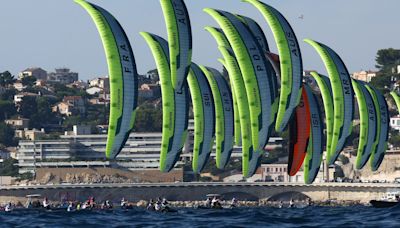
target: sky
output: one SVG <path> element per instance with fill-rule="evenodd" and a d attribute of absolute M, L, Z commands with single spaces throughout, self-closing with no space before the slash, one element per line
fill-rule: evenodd
<path fill-rule="evenodd" d="M 14 0 L 0 2 L 0 73 L 9 69 L 14 75 L 28 67 L 41 67 L 49 72 L 58 67 L 67 67 L 80 74 L 80 79 L 86 80 L 91 78 L 108 75 L 108 71 L 103 47 L 95 25 L 85 10 L 71 0 Z M 332 1 L 304 0 L 262 0 L 279 10 L 290 22 L 299 40 L 303 58 L 304 69 L 318 71 L 326 75 L 324 64 L 312 47 L 302 41 L 305 38 L 310 38 L 330 46 L 342 57 L 350 72 L 374 69 L 377 50 L 385 48 L 400 48 L 400 31 L 398 27 L 400 2 L 396 0 L 377 1 L 373 0 L 336 0 Z M 124 28 L 132 44 L 139 74 L 144 74 L 156 66 L 148 46 L 138 32 L 146 31 L 167 37 L 164 20 L 159 0 L 92 0 L 92 2 L 106 9 L 116 17 Z M 207 7 L 224 10 L 252 17 L 259 22 L 267 36 L 271 50 L 277 52 L 276 45 L 269 26 L 258 11 L 252 6 L 239 0 L 186 0 L 190 15 L 193 29 L 193 62 L 203 65 L 222 69 L 217 59 L 221 57 L 214 40 L 203 28 L 208 25 L 217 26 L 216 22 L 202 10 Z M 304 19 L 299 19 L 302 14 Z"/>

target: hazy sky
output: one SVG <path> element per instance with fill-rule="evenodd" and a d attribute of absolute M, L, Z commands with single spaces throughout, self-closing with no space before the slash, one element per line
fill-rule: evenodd
<path fill-rule="evenodd" d="M 68 67 L 75 71 L 80 73 L 80 78 L 85 80 L 97 76 L 107 75 L 107 68 L 103 48 L 95 26 L 86 12 L 71 0 L 14 0 L 0 2 L 0 71 L 9 70 L 15 74 L 29 66 L 39 66 L 50 72 L 57 67 Z M 336 0 L 332 1 L 310 0 L 263 0 L 267 3 L 281 11 L 292 25 L 300 42 L 305 69 L 314 69 L 326 73 L 323 64 L 314 50 L 302 41 L 305 38 L 311 38 L 326 44 L 338 52 L 351 72 L 363 69 L 374 69 L 376 50 L 384 48 L 400 48 L 400 30 L 398 26 L 400 4 L 399 0 Z M 149 70 L 155 68 L 155 64 L 149 49 L 138 32 L 147 31 L 166 37 L 166 31 L 161 8 L 158 0 L 93 0 L 92 2 L 101 6 L 111 12 L 120 22 L 126 31 L 132 43 L 139 73 L 143 74 Z M 208 7 L 222 9 L 252 17 L 260 23 L 266 34 L 272 50 L 276 53 L 276 46 L 270 30 L 260 13 L 250 5 L 237 0 L 186 0 L 192 21 L 194 39 L 193 62 L 222 69 L 217 60 L 220 56 L 214 40 L 202 27 L 209 25 L 217 25 L 210 16 L 204 13 L 202 9 Z M 300 15 L 304 15 L 304 19 L 299 19 Z"/>

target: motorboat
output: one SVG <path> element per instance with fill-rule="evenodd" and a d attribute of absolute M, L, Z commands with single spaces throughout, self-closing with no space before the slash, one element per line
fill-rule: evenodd
<path fill-rule="evenodd" d="M 379 200 L 371 200 L 370 203 L 373 207 L 378 208 L 387 208 L 396 206 L 400 204 L 400 193 L 398 192 L 388 192 Z"/>

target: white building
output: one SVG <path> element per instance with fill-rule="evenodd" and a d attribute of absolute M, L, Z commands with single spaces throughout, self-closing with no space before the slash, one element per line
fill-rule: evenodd
<path fill-rule="evenodd" d="M 74 82 L 79 80 L 78 73 L 74 72 L 71 72 L 70 69 L 66 68 L 60 68 L 54 70 L 56 71 L 48 74 L 48 80 L 53 82 L 57 82 L 63 84 L 69 84 L 74 83 Z"/>
<path fill-rule="evenodd" d="M 86 93 L 88 93 L 90 95 L 94 95 L 98 94 L 103 93 L 103 89 L 99 87 L 91 87 L 87 89 L 86 88 Z"/>
<path fill-rule="evenodd" d="M 92 134 L 92 127 L 88 125 L 74 125 L 72 131 L 67 131 L 63 134 L 66 136 L 70 135 L 74 136 L 81 135 L 88 135 Z"/>
<path fill-rule="evenodd" d="M 43 128 L 39 130 L 34 128 L 35 129 L 28 130 L 30 129 L 26 128 L 22 130 L 15 130 L 15 137 L 25 140 L 37 140 L 44 136 L 45 135 L 45 131 Z"/>
<path fill-rule="evenodd" d="M 16 129 L 24 129 L 29 127 L 29 124 L 30 120 L 25 118 L 19 117 L 11 119 L 6 119 L 4 122 L 9 125 Z"/>
<path fill-rule="evenodd" d="M 352 76 L 353 76 L 353 78 L 358 80 L 366 82 L 370 82 L 372 79 L 373 78 L 377 76 L 377 73 L 378 72 L 369 70 L 367 71 L 354 72 Z"/>
<path fill-rule="evenodd" d="M 285 164 L 262 164 L 261 167 L 261 179 L 262 181 L 271 182 L 285 182 L 304 183 L 304 172 L 302 168 L 297 172 L 295 176 L 289 176 L 288 174 L 287 163 L 283 163 Z M 319 171 L 319 172 L 315 180 L 316 183 L 320 183 L 325 181 L 327 179 L 326 175 L 326 171 L 324 168 L 325 166 L 322 161 Z M 334 173 L 335 169 L 333 168 L 329 168 L 329 179 L 332 180 L 334 176 Z"/>
<path fill-rule="evenodd" d="M 89 87 L 96 87 L 100 88 L 106 92 L 108 92 L 110 91 L 110 87 L 109 78 L 107 77 L 99 77 L 101 78 L 96 78 L 89 81 Z"/>
<path fill-rule="evenodd" d="M 13 85 L 14 89 L 15 89 L 20 92 L 27 88 L 27 86 L 24 86 L 22 82 L 21 81 L 17 81 L 13 83 Z"/>
<path fill-rule="evenodd" d="M 19 73 L 18 76 L 21 79 L 27 77 L 34 77 L 39 80 L 47 80 L 47 72 L 41 68 L 35 67 L 31 67 L 33 68 L 28 68 Z"/>
<path fill-rule="evenodd" d="M 22 102 L 23 98 L 29 96 L 34 97 L 38 97 L 39 95 L 34 93 L 24 92 L 22 93 L 21 93 L 14 95 L 14 102 L 16 105 L 21 102 Z"/>
<path fill-rule="evenodd" d="M 39 141 L 20 141 L 18 146 L 16 158 L 18 159 L 19 173 L 23 173 L 30 172 L 34 173 L 36 168 L 37 167 L 41 167 L 42 163 L 49 162 L 55 162 L 55 167 L 57 167 L 56 164 L 57 161 L 65 161 L 72 158 L 74 154 L 73 146 L 71 141 L 63 140 L 56 140 L 48 141 L 43 140 Z"/>
<path fill-rule="evenodd" d="M 112 166 L 121 167 L 132 170 L 149 169 L 158 169 L 159 163 L 162 133 L 132 133 L 115 162 L 110 162 L 106 160 L 105 154 L 107 139 L 107 134 L 95 135 L 81 135 L 79 133 L 61 136 L 59 140 L 45 141 L 20 141 L 17 153 L 21 173 L 34 171 L 36 167 L 64 167 L 91 166 Z M 193 141 L 193 121 L 190 121 L 189 128 L 189 138 L 181 155 L 181 159 L 177 164 L 178 167 L 184 164 L 185 161 L 191 161 L 193 157 L 192 153 Z M 232 154 L 232 159 L 242 158 L 241 147 L 234 147 Z M 270 148 L 276 147 L 277 143 L 281 142 L 282 138 L 272 138 Z M 215 153 L 213 152 L 210 157 L 215 159 Z M 43 158 L 54 160 L 43 160 Z"/>
<path fill-rule="evenodd" d="M 392 117 L 390 119 L 390 127 L 398 131 L 400 131 L 400 115 L 396 115 L 398 116 Z"/>

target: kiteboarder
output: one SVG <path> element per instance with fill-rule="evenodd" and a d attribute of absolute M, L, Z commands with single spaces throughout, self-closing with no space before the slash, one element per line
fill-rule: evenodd
<path fill-rule="evenodd" d="M 154 209 L 155 207 L 155 211 L 161 211 L 162 210 L 162 206 L 161 201 L 159 198 L 155 204 Z"/>
<path fill-rule="evenodd" d="M 283 202 L 281 201 L 283 200 L 279 201 L 278 206 L 278 208 L 282 208 L 283 206 Z"/>
<path fill-rule="evenodd" d="M 154 211 L 155 209 L 154 200 L 152 199 L 150 199 L 148 205 L 146 209 L 150 211 Z"/>
<path fill-rule="evenodd" d="M 289 202 L 289 208 L 293 208 L 294 206 L 294 202 L 292 198 Z"/>
<path fill-rule="evenodd" d="M 126 198 L 122 198 L 121 201 L 121 207 L 124 208 L 128 205 L 128 201 L 126 200 L 124 199 Z"/>
<path fill-rule="evenodd" d="M 72 201 L 71 203 L 70 201 L 69 204 L 67 208 L 67 212 L 72 212 L 74 210 L 73 205 Z"/>
<path fill-rule="evenodd" d="M 89 202 L 87 201 L 85 202 L 84 202 L 81 208 L 84 210 L 88 208 L 89 208 Z"/>
<path fill-rule="evenodd" d="M 49 210 L 50 209 L 50 205 L 46 196 L 43 201 L 43 206 L 44 208 Z"/>
<path fill-rule="evenodd" d="M 95 202 L 95 198 L 94 197 L 90 197 L 89 200 L 89 204 L 91 208 L 94 208 L 96 203 Z"/>
<path fill-rule="evenodd" d="M 5 207 L 4 210 L 6 212 L 11 212 L 12 210 L 12 205 L 10 201 Z"/>
<path fill-rule="evenodd" d="M 106 200 L 106 202 L 105 200 L 101 206 L 101 209 L 104 210 L 108 209 L 112 209 L 113 207 L 112 203 L 108 200 Z"/>
<path fill-rule="evenodd" d="M 211 197 L 207 197 L 207 200 L 205 202 L 205 207 L 210 208 L 211 208 L 211 206 L 212 202 Z"/>
<path fill-rule="evenodd" d="M 219 209 L 223 207 L 222 206 L 219 199 L 216 197 L 214 197 L 211 203 L 211 207 L 215 209 Z"/>
<path fill-rule="evenodd" d="M 164 198 L 163 199 L 161 205 L 162 206 L 162 210 L 165 211 L 169 211 L 170 209 L 171 208 L 167 205 L 169 204 L 167 200 Z"/>
<path fill-rule="evenodd" d="M 78 202 L 76 208 L 76 210 L 80 210 L 81 208 L 81 202 Z"/>
<path fill-rule="evenodd" d="M 237 207 L 237 200 L 234 196 L 231 201 L 230 207 L 233 208 Z"/>

